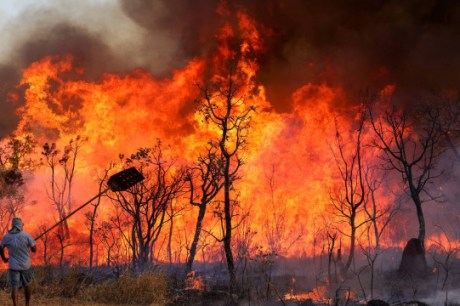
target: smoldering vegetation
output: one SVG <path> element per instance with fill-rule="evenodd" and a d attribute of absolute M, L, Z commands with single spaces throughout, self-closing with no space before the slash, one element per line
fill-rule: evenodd
<path fill-rule="evenodd" d="M 393 305 L 458 305 L 460 289 L 458 283 L 460 279 L 460 260 L 456 258 L 446 259 L 449 263 L 448 270 L 444 269 L 439 261 L 445 261 L 448 254 L 441 252 L 430 252 L 429 269 L 425 273 L 416 275 L 399 271 L 401 249 L 382 250 L 382 255 L 376 263 L 374 280 L 372 280 L 369 263 L 365 257 L 361 255 L 356 258 L 355 265 L 347 276 L 341 276 L 339 271 L 343 263 L 334 259 L 332 266 L 332 282 L 328 283 L 328 256 L 324 255 L 313 258 L 285 258 L 271 254 L 260 254 L 240 263 L 242 275 L 238 277 L 242 289 L 240 293 L 238 305 Z M 197 263 L 197 271 L 185 282 L 185 288 L 178 290 L 178 304 L 207 305 L 212 302 L 214 306 L 231 304 L 232 297 L 228 295 L 222 286 L 225 282 L 225 267 L 218 268 L 215 264 L 209 264 Z M 371 294 L 371 281 L 374 286 Z"/>
<path fill-rule="evenodd" d="M 153 270 L 140 273 L 131 270 L 128 265 L 112 266 L 100 266 L 91 271 L 86 268 L 77 266 L 61 270 L 51 266 L 38 266 L 34 268 L 34 299 L 40 306 L 43 301 L 58 301 L 63 304 L 70 300 L 79 305 L 188 305 L 199 306 L 203 305 L 306 306 L 353 305 L 374 305 L 413 306 L 459 305 L 460 297 L 460 260 L 455 257 L 448 258 L 445 252 L 431 250 L 428 262 L 429 268 L 425 273 L 416 275 L 399 271 L 401 249 L 384 249 L 376 264 L 371 298 L 371 268 L 365 256 L 357 256 L 354 266 L 346 277 L 340 275 L 340 267 L 344 264 L 335 258 L 332 264 L 332 283 L 328 282 L 328 258 L 327 254 L 311 258 L 286 258 L 275 254 L 261 253 L 250 257 L 237 259 L 239 292 L 232 294 L 228 292 L 228 273 L 225 264 L 213 262 L 195 262 L 195 271 L 186 277 L 183 273 L 185 266 L 176 264 L 159 264 Z M 1 297 L 7 298 L 6 292 L 10 290 L 6 273 L 2 273 L 0 280 Z"/>

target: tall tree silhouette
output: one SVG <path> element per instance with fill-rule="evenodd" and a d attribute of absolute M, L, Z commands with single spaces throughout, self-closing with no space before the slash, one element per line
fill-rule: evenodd
<path fill-rule="evenodd" d="M 333 205 L 338 213 L 339 217 L 344 218 L 349 228 L 349 232 L 341 230 L 339 231 L 350 238 L 350 248 L 348 257 L 343 269 L 343 273 L 347 272 L 351 265 L 354 258 L 356 239 L 356 233 L 358 228 L 365 224 L 366 220 L 357 222 L 358 215 L 363 212 L 363 205 L 365 198 L 365 187 L 363 175 L 362 146 L 362 135 L 365 118 L 365 113 L 363 107 L 359 120 L 354 141 L 353 146 L 348 152 L 337 126 L 336 129 L 336 139 L 338 152 L 334 155 L 341 179 L 341 185 L 335 194 L 331 194 L 331 201 Z"/>
<path fill-rule="evenodd" d="M 384 153 L 382 157 L 388 170 L 392 170 L 398 172 L 401 176 L 405 190 L 411 198 L 416 210 L 419 227 L 418 239 L 424 252 L 426 231 L 425 219 L 422 205 L 425 199 L 433 199 L 428 190 L 428 186 L 439 175 L 435 173 L 437 160 L 440 153 L 440 141 L 441 131 L 439 117 L 439 112 L 437 108 L 426 106 L 427 107 L 419 106 L 419 110 L 401 110 L 394 107 L 388 110 L 385 110 L 377 116 L 372 108 L 369 106 L 370 121 L 377 138 L 374 144 L 377 147 Z"/>
<path fill-rule="evenodd" d="M 245 78 L 243 72 L 238 69 L 237 65 L 232 63 L 229 67 L 227 75 L 221 77 L 217 77 L 210 83 L 205 86 L 198 85 L 203 97 L 200 111 L 206 121 L 216 133 L 216 137 L 215 142 L 218 147 L 223 160 L 223 187 L 224 195 L 222 211 L 215 211 L 222 221 L 222 239 L 226 256 L 226 260 L 230 278 L 230 291 L 233 292 L 236 286 L 236 282 L 235 265 L 232 250 L 232 232 L 234 228 L 232 221 L 234 212 L 233 209 L 238 204 L 236 196 L 232 196 L 234 182 L 239 178 L 238 173 L 243 163 L 243 153 L 246 149 L 247 137 L 249 131 L 251 119 L 251 113 L 256 109 L 247 103 L 246 99 L 248 95 L 246 86 L 244 82 Z"/>

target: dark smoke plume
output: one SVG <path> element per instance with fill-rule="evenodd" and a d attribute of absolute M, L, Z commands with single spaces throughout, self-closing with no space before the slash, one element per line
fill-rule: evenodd
<path fill-rule="evenodd" d="M 267 86 L 268 93 L 281 100 L 300 84 L 307 82 L 325 82 L 334 86 L 342 86 L 351 93 L 367 88 L 380 88 L 388 84 L 395 84 L 399 94 L 405 97 L 419 94 L 427 91 L 447 89 L 457 89 L 460 79 L 460 2 L 440 0 L 438 1 L 281 1 L 273 6 L 271 10 L 252 9 L 261 23 L 274 29 L 275 34 L 269 44 L 273 51 L 268 52 L 262 63 L 262 78 L 273 86 Z M 286 84 L 285 79 L 294 80 L 293 84 Z"/>
<path fill-rule="evenodd" d="M 351 94 L 366 88 L 379 89 L 388 84 L 396 84 L 397 94 L 404 98 L 415 98 L 425 92 L 457 88 L 460 80 L 460 2 L 448 0 L 416 1 L 386 1 L 374 0 L 366 1 L 272 0 L 268 1 L 228 1 L 228 5 L 232 10 L 242 9 L 255 19 L 267 45 L 267 51 L 260 57 L 261 71 L 259 78 L 266 86 L 270 99 L 279 110 L 289 110 L 290 93 L 305 83 L 326 83 L 332 86 L 341 86 Z M 183 0 L 153 2 L 144 0 L 122 1 L 123 5 L 128 15 L 148 30 L 163 27 L 169 30 L 180 38 L 180 55 L 186 58 L 200 56 L 213 40 L 214 30 L 219 24 L 219 15 L 215 13 L 216 1 L 196 0 L 185 5 Z M 156 20 L 149 17 L 162 7 L 162 17 Z"/>

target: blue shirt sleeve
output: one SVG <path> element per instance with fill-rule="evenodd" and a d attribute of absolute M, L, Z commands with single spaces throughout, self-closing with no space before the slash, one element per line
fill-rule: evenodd
<path fill-rule="evenodd" d="M 4 236 L 0 244 L 0 248 L 1 247 L 7 246 L 8 242 L 7 243 L 8 239 L 8 234 Z"/>
<path fill-rule="evenodd" d="M 36 244 L 36 242 L 33 237 L 29 234 L 28 235 L 28 241 L 29 247 L 34 247 Z"/>

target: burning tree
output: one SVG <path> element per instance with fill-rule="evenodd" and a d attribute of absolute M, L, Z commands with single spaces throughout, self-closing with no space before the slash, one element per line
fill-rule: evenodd
<path fill-rule="evenodd" d="M 437 158 L 441 152 L 439 149 L 441 131 L 439 119 L 439 112 L 436 108 L 426 107 L 419 111 L 411 110 L 410 112 L 406 110 L 399 110 L 393 107 L 389 110 L 385 110 L 377 117 L 370 106 L 369 110 L 371 125 L 377 137 L 374 145 L 382 151 L 386 169 L 398 172 L 401 176 L 405 189 L 411 198 L 416 209 L 419 226 L 418 242 L 424 255 L 425 253 L 425 238 L 426 234 L 425 221 L 422 204 L 425 200 L 424 195 L 433 200 L 433 196 L 429 193 L 428 186 L 437 176 L 434 171 L 436 167 Z"/>
<path fill-rule="evenodd" d="M 222 237 L 219 241 L 223 241 L 227 264 L 230 277 L 230 291 L 233 291 L 236 285 L 235 265 L 232 250 L 232 232 L 234 228 L 232 222 L 234 215 L 234 209 L 238 204 L 236 198 L 231 196 L 231 193 L 234 189 L 234 182 L 239 178 L 238 173 L 243 163 L 243 153 L 246 147 L 247 141 L 246 141 L 250 126 L 251 118 L 251 114 L 256 108 L 247 104 L 246 99 L 248 94 L 247 87 L 243 81 L 246 77 L 236 64 L 232 63 L 229 68 L 227 76 L 215 76 L 211 83 L 204 86 L 198 85 L 203 97 L 203 100 L 199 111 L 203 115 L 205 120 L 216 133 L 216 139 L 212 141 L 219 149 L 220 154 L 222 155 L 223 187 L 224 192 L 223 211 L 216 213 L 221 217 L 222 223 Z"/>
<path fill-rule="evenodd" d="M 171 220 L 167 213 L 172 202 L 182 190 L 183 184 L 183 170 L 174 168 L 174 160 L 169 160 L 164 157 L 161 142 L 158 140 L 157 144 L 151 148 L 141 148 L 134 154 L 126 158 L 122 154 L 120 157 L 125 167 L 130 167 L 134 165 L 145 178 L 145 180 L 124 192 L 118 192 L 112 193 L 108 196 L 123 209 L 130 220 L 129 225 L 129 237 L 123 236 L 129 243 L 132 253 L 132 263 L 134 267 L 140 270 L 146 269 L 153 261 L 154 257 L 153 248 L 165 224 Z"/>

